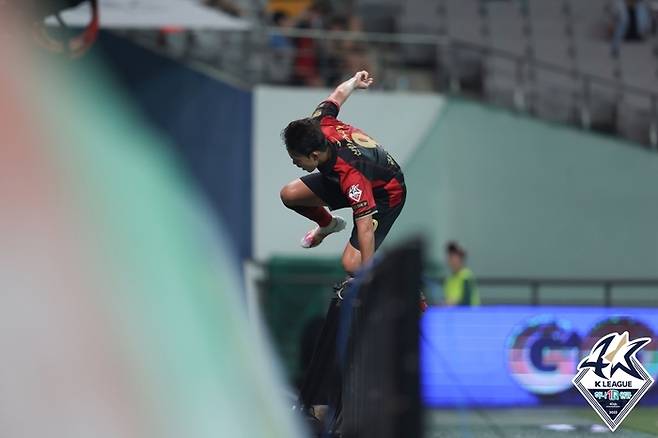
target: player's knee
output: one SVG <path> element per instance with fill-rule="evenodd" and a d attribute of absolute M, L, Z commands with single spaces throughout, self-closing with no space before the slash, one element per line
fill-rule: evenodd
<path fill-rule="evenodd" d="M 280 197 L 282 202 L 285 206 L 290 208 L 295 205 L 295 195 L 296 191 L 293 183 L 289 183 L 283 187 L 280 192 Z"/>
<path fill-rule="evenodd" d="M 343 255 L 342 260 L 342 264 L 344 269 L 347 273 L 352 274 L 359 270 L 361 263 L 361 259 L 359 251 L 354 253 L 347 253 Z"/>

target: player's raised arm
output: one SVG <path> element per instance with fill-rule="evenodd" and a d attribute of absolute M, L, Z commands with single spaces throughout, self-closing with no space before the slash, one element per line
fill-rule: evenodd
<path fill-rule="evenodd" d="M 341 107 L 355 89 L 367 89 L 373 83 L 373 79 L 366 70 L 358 72 L 350 79 L 339 85 L 329 97 L 328 100 L 331 100 L 335 102 Z"/>

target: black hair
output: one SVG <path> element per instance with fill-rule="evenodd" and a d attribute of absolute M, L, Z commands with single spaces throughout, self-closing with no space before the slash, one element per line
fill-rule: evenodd
<path fill-rule="evenodd" d="M 285 12 L 281 11 L 276 11 L 272 14 L 271 19 L 272 23 L 278 26 L 280 26 L 282 23 L 288 16 Z"/>
<path fill-rule="evenodd" d="M 455 241 L 451 241 L 446 244 L 446 252 L 449 254 L 454 254 L 458 255 L 463 259 L 465 259 L 467 254 L 463 247 L 462 247 Z"/>
<path fill-rule="evenodd" d="M 325 151 L 327 148 L 326 140 L 320 128 L 319 120 L 311 118 L 304 118 L 289 123 L 287 127 L 283 130 L 282 135 L 283 140 L 288 150 L 299 155 L 309 156 L 313 151 Z"/>
<path fill-rule="evenodd" d="M 347 29 L 348 25 L 348 21 L 346 17 L 341 15 L 335 15 L 330 18 L 329 23 L 329 27 L 335 27 L 343 29 Z"/>

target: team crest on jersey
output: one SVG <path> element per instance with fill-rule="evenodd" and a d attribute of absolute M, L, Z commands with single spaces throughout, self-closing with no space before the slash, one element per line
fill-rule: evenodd
<path fill-rule="evenodd" d="M 359 202 L 361 198 L 362 194 L 362 190 L 360 189 L 358 184 L 355 184 L 350 187 L 348 194 L 349 198 L 356 202 Z"/>
<path fill-rule="evenodd" d="M 640 338 L 630 341 L 628 331 L 622 334 L 611 333 L 603 337 L 593 346 L 589 355 L 582 360 L 578 366 L 579 373 L 573 378 L 573 383 L 606 424 L 611 431 L 615 430 L 653 384 L 654 380 L 637 358 L 636 354 L 647 344 L 651 342 L 650 338 Z"/>

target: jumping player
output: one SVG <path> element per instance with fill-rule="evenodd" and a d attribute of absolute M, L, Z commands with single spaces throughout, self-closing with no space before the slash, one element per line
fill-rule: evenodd
<path fill-rule="evenodd" d="M 315 222 L 317 226 L 303 237 L 301 244 L 305 249 L 319 245 L 328 235 L 344 230 L 346 223 L 340 216 L 332 216 L 325 208 L 332 210 L 349 207 L 353 210 L 354 225 L 351 236 L 342 255 L 342 265 L 349 274 L 353 274 L 363 264 L 372 258 L 375 251 L 382 243 L 402 209 L 406 198 L 406 190 L 403 174 L 398 164 L 377 142 L 359 129 L 337 119 L 340 108 L 355 89 L 366 89 L 374 82 L 367 71 L 360 71 L 350 79 L 338 86 L 330 96 L 319 105 L 311 117 L 293 121 L 284 129 L 282 136 L 293 164 L 310 173 L 287 184 L 281 191 L 281 198 L 284 205 Z"/>

